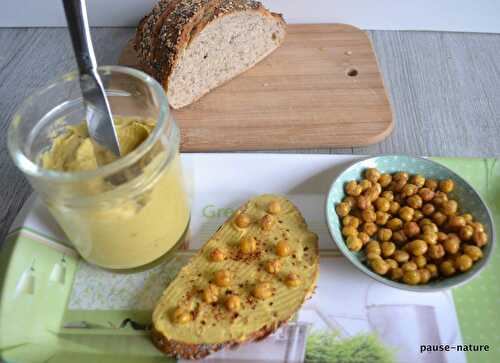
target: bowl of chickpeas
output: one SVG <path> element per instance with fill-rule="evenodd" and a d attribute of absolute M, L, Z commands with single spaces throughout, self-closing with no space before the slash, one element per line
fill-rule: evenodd
<path fill-rule="evenodd" d="M 494 226 L 490 211 L 481 197 L 469 183 L 448 168 L 432 160 L 401 155 L 391 155 L 368 158 L 355 163 L 342 172 L 332 184 L 326 200 L 326 219 L 331 234 L 339 249 L 356 267 L 371 277 L 390 286 L 413 291 L 434 291 L 450 288 L 463 284 L 479 274 L 489 261 L 495 242 Z"/>

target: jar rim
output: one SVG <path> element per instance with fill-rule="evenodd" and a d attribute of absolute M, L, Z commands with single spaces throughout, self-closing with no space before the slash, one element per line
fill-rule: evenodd
<path fill-rule="evenodd" d="M 8 149 L 15 164 L 24 173 L 33 177 L 54 181 L 79 182 L 99 177 L 107 177 L 133 164 L 146 154 L 150 148 L 154 145 L 162 133 L 162 130 L 169 124 L 170 116 L 170 110 L 168 104 L 168 100 L 163 88 L 155 79 L 143 72 L 132 68 L 112 65 L 114 66 L 98 66 L 98 72 L 106 72 L 123 73 L 137 78 L 149 86 L 152 91 L 159 100 L 159 112 L 154 129 L 143 142 L 132 151 L 126 155 L 108 164 L 101 166 L 94 170 L 70 172 L 59 171 L 47 169 L 38 164 L 27 157 L 20 147 L 18 137 L 18 127 L 22 121 L 20 114 L 23 110 L 27 108 L 39 97 L 51 89 L 62 83 L 73 81 L 79 77 L 78 71 L 73 71 L 63 75 L 47 86 L 37 90 L 22 102 L 15 112 L 8 129 L 7 138 Z"/>

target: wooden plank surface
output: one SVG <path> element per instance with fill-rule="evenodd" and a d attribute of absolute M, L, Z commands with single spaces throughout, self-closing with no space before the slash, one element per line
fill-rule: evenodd
<path fill-rule="evenodd" d="M 391 110 L 370 41 L 366 33 L 352 26 L 340 24 L 308 24 L 302 25 L 290 24 L 284 44 L 269 56 L 251 69 L 212 91 L 190 106 L 174 111 L 174 117 L 182 130 L 181 150 L 186 151 L 266 150 L 324 147 L 341 147 L 362 146 L 379 142 L 393 130 L 393 124 Z M 119 59 L 119 63 L 138 68 L 136 54 L 130 42 Z"/>
<path fill-rule="evenodd" d="M 378 144 L 360 148 L 332 148 L 285 151 L 300 153 L 341 153 L 368 154 L 401 153 L 416 155 L 468 157 L 500 157 L 500 66 L 498 62 L 500 51 L 500 35 L 495 34 L 371 31 L 370 34 L 387 90 L 394 109 L 395 128 L 390 136 Z M 24 201 L 31 191 L 27 182 L 11 163 L 6 147 L 6 130 L 15 109 L 19 103 L 37 88 L 43 86 L 58 76 L 76 68 L 68 35 L 66 29 L 0 29 L 0 206 L 0 242 L 3 240 L 12 221 Z M 98 60 L 102 64 L 113 64 L 134 32 L 133 28 L 102 28 L 91 30 Z"/>

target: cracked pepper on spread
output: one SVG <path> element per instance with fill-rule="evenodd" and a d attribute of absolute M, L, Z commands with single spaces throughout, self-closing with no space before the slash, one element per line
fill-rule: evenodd
<path fill-rule="evenodd" d="M 51 200 L 47 205 L 81 255 L 90 262 L 104 267 L 120 269 L 137 267 L 148 263 L 163 255 L 174 247 L 184 234 L 189 220 L 189 210 L 182 182 L 182 175 L 178 150 L 163 144 L 161 139 L 137 161 L 115 174 L 105 177 L 96 177 L 71 186 L 70 190 L 61 188 L 61 198 Z M 115 156 L 107 150 L 96 146 L 89 137 L 86 122 L 75 125 L 67 126 L 63 132 L 53 138 L 51 148 L 40 156 L 40 163 L 44 168 L 64 172 L 79 172 L 99 169 L 99 165 L 107 164 L 116 160 Z M 155 123 L 149 120 L 127 117 L 113 116 L 123 157 L 132 152 L 154 131 Z M 68 201 L 67 195 L 75 197 Z"/>

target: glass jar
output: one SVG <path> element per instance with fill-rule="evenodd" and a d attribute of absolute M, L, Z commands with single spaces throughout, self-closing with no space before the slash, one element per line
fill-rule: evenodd
<path fill-rule="evenodd" d="M 129 153 L 110 163 L 91 170 L 73 172 L 50 170 L 42 167 L 41 156 L 52 148 L 54 139 L 68 131 L 68 126 L 80 124 L 85 120 L 85 109 L 76 72 L 68 74 L 30 97 L 20 106 L 13 119 L 8 132 L 8 144 L 11 155 L 16 165 L 26 176 L 33 187 L 60 225 L 82 257 L 91 263 L 107 268 L 116 269 L 134 268 L 154 261 L 179 245 L 188 227 L 189 221 L 189 208 L 183 182 L 179 153 L 180 132 L 171 115 L 163 88 L 153 79 L 138 70 L 116 66 L 99 67 L 114 119 L 124 117 L 154 122 L 155 126 L 145 140 Z"/>

